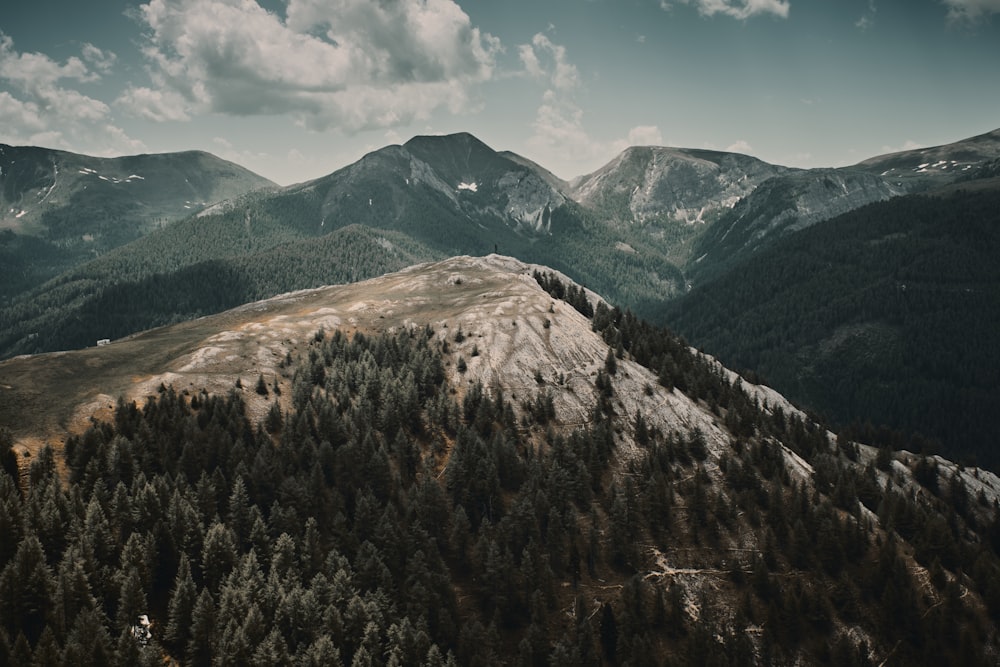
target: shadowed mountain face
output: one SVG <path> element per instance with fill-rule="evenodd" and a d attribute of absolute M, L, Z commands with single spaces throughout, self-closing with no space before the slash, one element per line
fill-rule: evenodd
<path fill-rule="evenodd" d="M 827 665 L 899 660 L 907 665 L 992 664 L 1000 648 L 991 629 L 1000 615 L 999 478 L 937 457 L 877 449 L 830 433 L 768 387 L 749 383 L 673 335 L 614 308 L 556 272 L 492 254 L 423 264 L 360 283 L 293 292 L 86 350 L 0 361 L 0 446 L 0 513 L 7 538 L 0 543 L 0 649 L 16 663 L 29 651 L 54 663 L 185 661 L 210 663 L 219 659 L 357 664 L 386 653 L 402 664 L 707 664 L 734 656 L 747 664 Z M 137 643 L 132 627 L 141 614 L 152 622 L 152 634 Z"/>
<path fill-rule="evenodd" d="M 325 229 L 357 222 L 406 232 L 422 242 L 454 251 L 479 252 L 495 244 L 524 246 L 532 239 L 553 232 L 552 212 L 566 203 L 567 198 L 529 165 L 514 160 L 494 151 L 471 135 L 458 134 L 444 137 L 418 137 L 401 146 L 391 146 L 367 155 L 356 163 L 325 177 L 290 189 L 287 194 L 314 198 L 318 206 L 315 223 Z"/>
<path fill-rule="evenodd" d="M 212 203 L 275 184 L 237 165 L 199 151 L 109 158 L 98 158 L 42 148 L 0 145 L 0 296 L 7 300 L 74 266 L 126 244 L 171 221 L 191 215 Z"/>
<path fill-rule="evenodd" d="M 997 332 L 1000 325 L 1000 189 L 957 191 L 937 196 L 911 195 L 866 206 L 781 239 L 665 308 L 662 317 L 680 332 L 735 367 L 753 369 L 796 400 L 843 426 L 852 423 L 890 427 L 884 441 L 902 447 L 908 433 L 916 432 L 936 441 L 941 450 L 995 468 L 1000 465 L 992 407 L 1000 401 L 996 371 L 1000 366 Z"/>

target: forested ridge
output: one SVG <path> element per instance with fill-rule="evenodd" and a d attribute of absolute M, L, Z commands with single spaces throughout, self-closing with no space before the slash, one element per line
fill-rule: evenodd
<path fill-rule="evenodd" d="M 789 397 L 845 428 L 853 422 L 856 432 L 898 448 L 911 445 L 916 433 L 930 450 L 997 468 L 995 407 L 1000 401 L 1000 349 L 996 334 L 1000 316 L 1000 192 L 989 190 L 980 192 L 954 192 L 944 196 L 911 196 L 871 205 L 787 237 L 711 283 L 698 286 L 681 299 L 663 307 L 662 318 L 729 367 L 751 369 Z"/>
<path fill-rule="evenodd" d="M 535 396 L 506 396 L 501 388 L 457 382 L 456 348 L 467 333 L 418 327 L 377 335 L 319 331 L 298 358 L 287 357 L 280 377 L 238 384 L 226 396 L 164 386 L 142 406 L 120 400 L 110 422 L 100 422 L 65 443 L 66 481 L 51 448 L 26 462 L 22 480 L 5 439 L 0 491 L 0 553 L 0 664 L 161 664 L 167 655 L 183 664 L 424 665 L 535 665 L 996 664 L 1000 605 L 1000 526 L 995 505 L 967 491 L 959 474 L 947 478 L 932 459 L 895 460 L 887 449 L 869 461 L 860 446 L 782 409 L 765 407 L 682 340 L 622 310 L 594 307 L 592 324 L 610 346 L 594 384 L 595 408 L 584 427 L 563 426 L 539 377 Z M 695 398 L 717 415 L 731 437 L 725 452 L 711 452 L 699 431 L 659 432 L 640 417 L 624 422 L 617 413 L 616 390 L 627 357 L 656 370 L 661 385 Z M 542 285 L 586 313 L 582 291 L 539 274 Z M 258 424 L 245 413 L 245 391 L 267 397 L 272 407 Z M 791 472 L 786 446 L 808 461 L 814 471 L 807 480 Z M 131 632 L 140 613 L 152 619 L 152 639 L 144 645 Z M 623 439 L 637 444 L 641 456 L 623 457 Z"/>
<path fill-rule="evenodd" d="M 0 218 L 8 228 L 0 236 L 0 303 L 15 299 L 56 276 L 144 236 L 172 220 L 183 218 L 211 203 L 275 184 L 237 165 L 199 151 L 106 158 L 101 158 L 36 147 L 0 146 Z"/>
<path fill-rule="evenodd" d="M 146 329 L 220 312 L 246 303 L 295 290 L 363 280 L 437 257 L 433 251 L 401 234 L 353 225 L 319 238 L 303 238 L 288 234 L 276 238 L 263 233 L 266 241 L 247 240 L 246 252 L 230 252 L 212 260 L 212 240 L 224 245 L 225 231 L 209 230 L 183 246 L 161 241 L 156 234 L 143 240 L 148 254 L 121 253 L 121 260 L 90 264 L 49 283 L 45 289 L 0 310 L 0 347 L 13 354 L 86 347 L 103 338 L 119 338 Z M 171 260 L 172 253 L 158 254 L 164 247 L 191 248 L 198 261 Z"/>

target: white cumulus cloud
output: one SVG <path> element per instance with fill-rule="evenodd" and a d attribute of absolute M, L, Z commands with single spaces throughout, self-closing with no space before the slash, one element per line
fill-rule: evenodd
<path fill-rule="evenodd" d="M 747 140 L 739 139 L 725 148 L 726 153 L 727 152 L 746 154 L 751 154 L 754 150 Z"/>
<path fill-rule="evenodd" d="M 678 3 L 695 6 L 700 14 L 704 16 L 712 16 L 716 14 L 720 14 L 741 20 L 747 19 L 759 14 L 770 14 L 783 18 L 787 18 L 790 6 L 789 0 L 675 0 L 671 2 L 661 0 L 661 7 L 665 10 L 671 9 L 673 5 Z"/>
<path fill-rule="evenodd" d="M 629 130 L 625 138 L 613 141 L 609 143 L 610 152 L 618 153 L 632 146 L 660 146 L 664 145 L 664 140 L 661 132 L 657 126 L 653 125 L 642 125 L 633 127 Z"/>
<path fill-rule="evenodd" d="M 883 145 L 881 148 L 882 153 L 887 154 L 915 150 L 920 149 L 926 146 L 911 139 L 907 139 L 901 146 L 894 147 L 889 145 Z"/>
<path fill-rule="evenodd" d="M 580 82 L 578 68 L 569 61 L 565 47 L 554 43 L 542 33 L 538 33 L 532 38 L 532 43 L 519 46 L 519 56 L 526 72 L 531 76 L 538 79 L 547 79 L 553 88 L 563 91 L 569 91 L 578 87 Z"/>
<path fill-rule="evenodd" d="M 83 45 L 80 57 L 73 56 L 60 63 L 41 53 L 18 52 L 10 36 L 0 33 L 0 79 L 9 90 L 0 91 L 0 141 L 11 144 L 41 145 L 102 155 L 112 155 L 144 149 L 141 142 L 132 139 L 120 128 L 115 125 L 108 104 L 78 91 L 77 86 L 97 81 L 114 66 L 115 55 L 88 44 Z"/>
<path fill-rule="evenodd" d="M 585 125 L 584 112 L 575 98 L 582 87 L 578 68 L 572 63 L 564 46 L 554 43 L 544 34 L 539 33 L 534 36 L 531 43 L 518 46 L 518 53 L 525 73 L 546 86 L 531 126 L 532 132 L 526 143 L 540 157 L 541 161 L 565 177 L 574 177 L 593 169 L 631 145 L 662 145 L 663 137 L 656 125 L 642 125 L 631 128 L 626 137 L 609 141 L 593 137 Z"/>
<path fill-rule="evenodd" d="M 375 3 L 368 0 L 289 0 L 283 17 L 265 9 L 253 0 L 151 0 L 140 7 L 136 15 L 147 28 L 145 52 L 153 85 L 129 88 L 119 101 L 136 113 L 150 119 L 174 120 L 209 111 L 233 115 L 293 115 L 300 124 L 314 129 L 339 128 L 351 131 L 404 124 L 442 108 L 455 112 L 473 109 L 471 87 L 492 78 L 500 42 L 472 25 L 469 18 L 453 0 L 401 0 Z"/>

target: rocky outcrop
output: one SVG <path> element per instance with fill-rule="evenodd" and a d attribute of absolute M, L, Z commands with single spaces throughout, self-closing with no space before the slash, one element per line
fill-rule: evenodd
<path fill-rule="evenodd" d="M 690 224 L 708 222 L 749 194 L 760 184 L 773 176 L 788 172 L 787 168 L 771 165 L 746 155 L 708 151 L 652 147 L 634 147 L 626 150 L 599 171 L 573 180 L 571 194 L 582 204 L 624 222 L 643 223 L 654 220 L 664 220 Z"/>

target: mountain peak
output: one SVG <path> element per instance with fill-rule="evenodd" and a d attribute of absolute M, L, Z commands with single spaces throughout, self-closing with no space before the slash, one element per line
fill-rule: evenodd
<path fill-rule="evenodd" d="M 448 150 L 463 149 L 468 150 L 495 152 L 492 148 L 472 134 L 467 132 L 460 132 L 444 135 L 417 135 L 402 145 L 412 152 L 420 152 L 428 150 Z"/>

